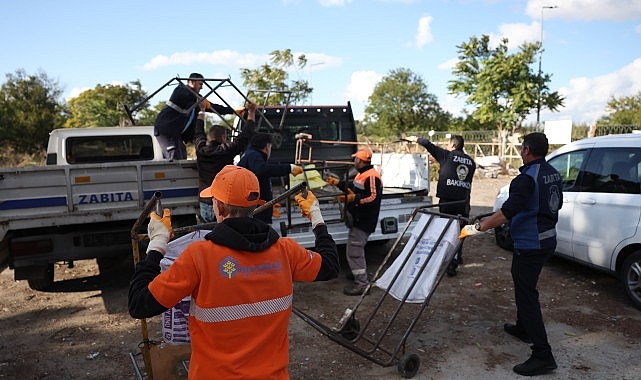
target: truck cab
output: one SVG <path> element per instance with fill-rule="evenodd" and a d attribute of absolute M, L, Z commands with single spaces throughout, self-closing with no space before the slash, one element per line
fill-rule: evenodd
<path fill-rule="evenodd" d="M 47 150 L 46 165 L 73 165 L 91 163 L 138 161 L 158 161 L 163 159 L 160 146 L 153 134 L 153 126 L 134 126 L 130 127 L 107 127 L 85 128 L 74 128 L 54 129 L 50 134 Z"/>

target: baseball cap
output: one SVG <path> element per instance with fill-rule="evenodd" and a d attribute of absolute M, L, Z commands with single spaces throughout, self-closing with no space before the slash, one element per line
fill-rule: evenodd
<path fill-rule="evenodd" d="M 250 207 L 265 204 L 265 201 L 260 199 L 260 191 L 258 179 L 252 172 L 245 168 L 234 165 L 226 165 L 215 177 L 210 187 L 205 189 L 200 192 L 200 197 L 207 198 L 214 198 L 226 204 L 243 207 Z"/>
<path fill-rule="evenodd" d="M 361 148 L 354 154 L 351 156 L 358 158 L 363 161 L 371 162 L 372 156 L 372 151 L 368 148 Z"/>

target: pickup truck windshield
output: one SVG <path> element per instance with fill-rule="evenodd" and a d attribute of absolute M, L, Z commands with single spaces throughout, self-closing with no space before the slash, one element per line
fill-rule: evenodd
<path fill-rule="evenodd" d="M 151 136 L 145 135 L 129 135 L 125 136 L 93 136 L 71 137 L 66 140 L 67 161 L 69 164 L 94 163 L 152 160 L 154 157 L 153 144 Z"/>

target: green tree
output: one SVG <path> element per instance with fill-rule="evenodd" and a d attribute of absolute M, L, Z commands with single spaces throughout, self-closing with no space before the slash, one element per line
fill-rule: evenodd
<path fill-rule="evenodd" d="M 144 99 L 147 95 L 142 89 L 140 81 L 134 81 L 126 85 L 97 85 L 94 89 L 86 90 L 79 95 L 68 102 L 70 116 L 65 125 L 67 127 L 99 127 L 125 125 L 132 124 L 124 109 L 123 104 L 129 105 L 138 103 Z M 139 113 L 143 115 L 142 111 L 147 108 L 144 104 L 137 113 L 133 115 L 135 121 Z"/>
<path fill-rule="evenodd" d="M 372 134 L 383 137 L 399 136 L 409 131 L 424 130 L 447 130 L 452 115 L 443 111 L 437 101 L 437 97 L 427 91 L 427 86 L 421 77 L 407 68 L 399 68 L 392 71 L 377 84 L 369 98 L 368 103 L 364 111 L 364 116 L 362 126 L 366 134 Z"/>
<path fill-rule="evenodd" d="M 43 71 L 33 75 L 29 75 L 21 69 L 12 74 L 5 75 L 7 79 L 0 89 L 0 141 L 4 144 L 11 146 L 19 153 L 33 153 L 46 147 L 50 130 L 63 127 L 65 116 L 64 102 L 61 98 L 62 90 L 58 82 L 50 79 Z"/>
<path fill-rule="evenodd" d="M 596 123 L 600 125 L 641 125 L 641 91 L 635 95 L 618 98 L 613 97 L 608 103 L 606 107 L 608 114 L 601 117 Z"/>
<path fill-rule="evenodd" d="M 471 115 L 483 124 L 490 123 L 496 125 L 499 132 L 511 126 L 512 132 L 520 127 L 527 116 L 539 107 L 555 111 L 563 106 L 564 99 L 557 91 L 551 92 L 548 86 L 552 75 L 535 72 L 532 67 L 537 54 L 541 51 L 541 43 L 524 43 L 515 54 L 508 54 L 508 39 L 503 39 L 497 47 L 489 48 L 489 36 L 484 35 L 480 38 L 472 37 L 469 41 L 458 46 L 459 60 L 452 72 L 457 79 L 449 81 L 448 90 L 453 94 L 466 96 L 466 103 L 475 107 Z"/>
<path fill-rule="evenodd" d="M 301 80 L 297 80 L 289 81 L 289 75 L 287 69 L 292 68 L 302 69 L 306 66 L 307 62 L 306 56 L 302 54 L 295 58 L 290 49 L 282 50 L 275 50 L 270 53 L 270 58 L 271 64 L 266 63 L 256 69 L 241 68 L 241 76 L 243 79 L 243 85 L 250 89 L 247 96 L 262 105 L 272 105 L 297 104 L 307 99 L 313 90 L 309 85 L 307 81 Z"/>

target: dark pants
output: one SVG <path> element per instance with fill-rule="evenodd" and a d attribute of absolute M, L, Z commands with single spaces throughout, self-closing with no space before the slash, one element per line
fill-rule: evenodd
<path fill-rule="evenodd" d="M 171 161 L 176 160 L 182 160 L 187 158 L 187 153 L 185 144 L 184 144 L 180 135 L 171 136 L 161 135 L 157 135 L 156 138 L 160 145 L 162 150 L 163 158 Z"/>
<path fill-rule="evenodd" d="M 469 217 L 470 209 L 469 199 L 465 202 L 461 202 L 458 199 L 458 203 L 451 203 L 453 202 L 457 202 L 457 200 L 441 198 L 439 200 L 439 212 L 445 214 L 457 216 Z M 462 260 L 462 243 L 459 247 L 459 249 L 450 264 L 451 269 L 456 269 L 458 265 Z M 466 223 L 460 222 L 461 227 Z"/>
<path fill-rule="evenodd" d="M 540 273 L 545 262 L 552 256 L 554 249 L 532 250 L 521 250 L 515 249 L 512 262 L 511 271 L 514 284 L 515 299 L 517 311 L 517 326 L 524 328 L 532 342 L 532 346 L 533 356 L 543 359 L 547 359 L 551 354 L 551 348 L 548 342 L 546 331 L 542 316 L 539 300 L 539 296 L 537 285 Z"/>

